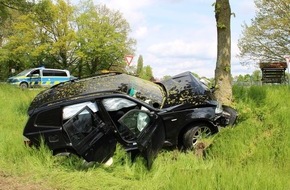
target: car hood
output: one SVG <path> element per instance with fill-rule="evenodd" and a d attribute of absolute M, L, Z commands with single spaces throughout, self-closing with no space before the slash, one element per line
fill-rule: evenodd
<path fill-rule="evenodd" d="M 140 100 L 144 101 L 149 100 L 157 104 L 161 107 L 164 101 L 165 95 L 164 90 L 158 85 L 152 82 L 141 79 L 130 75 L 124 74 L 107 74 L 94 77 L 73 81 L 66 82 L 52 87 L 40 93 L 35 97 L 30 106 L 28 110 L 29 114 L 36 108 L 53 104 L 70 99 L 76 99 L 96 94 L 102 94 L 110 92 L 125 93 L 135 97 Z"/>
<path fill-rule="evenodd" d="M 177 75 L 170 78 L 166 80 L 164 80 L 160 82 L 164 87 L 166 89 L 167 97 L 166 101 L 164 105 L 164 108 L 181 104 L 186 104 L 197 105 L 206 104 L 210 101 L 214 99 L 213 95 L 210 89 L 198 79 L 190 72 L 189 71 Z"/>

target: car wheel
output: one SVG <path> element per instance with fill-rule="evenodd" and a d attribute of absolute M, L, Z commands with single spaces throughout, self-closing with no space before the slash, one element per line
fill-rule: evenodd
<path fill-rule="evenodd" d="M 199 124 L 192 127 L 185 131 L 184 135 L 183 136 L 183 148 L 186 150 L 190 150 L 194 148 L 194 147 L 201 139 L 206 138 L 215 133 L 217 133 L 207 124 Z"/>
<path fill-rule="evenodd" d="M 28 84 L 24 82 L 20 84 L 20 88 L 24 89 L 28 88 Z"/>
<path fill-rule="evenodd" d="M 235 124 L 238 114 L 236 110 L 228 106 L 223 105 L 223 110 L 229 114 L 229 119 L 228 117 L 229 122 L 228 120 L 228 125 L 231 126 Z"/>

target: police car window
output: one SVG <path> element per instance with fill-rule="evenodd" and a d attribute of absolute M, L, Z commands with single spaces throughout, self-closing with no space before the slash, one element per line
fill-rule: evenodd
<path fill-rule="evenodd" d="M 54 73 L 52 71 L 46 70 L 41 71 L 43 72 L 43 76 L 54 76 Z"/>
<path fill-rule="evenodd" d="M 66 120 L 71 118 L 72 117 L 82 109 L 87 106 L 94 112 L 96 113 L 98 110 L 98 108 L 95 102 L 85 102 L 76 104 L 72 105 L 66 106 L 63 108 L 63 115 L 62 113 L 63 120 Z M 85 114 L 89 114 L 88 111 L 84 110 L 84 111 L 80 113 L 80 115 Z"/>
<path fill-rule="evenodd" d="M 54 72 L 54 76 L 67 76 L 67 73 L 65 71 L 61 71 L 55 70 L 57 71 L 52 71 Z"/>
<path fill-rule="evenodd" d="M 39 69 L 33 71 L 28 75 L 32 75 L 31 76 L 35 74 L 40 74 L 40 73 Z"/>

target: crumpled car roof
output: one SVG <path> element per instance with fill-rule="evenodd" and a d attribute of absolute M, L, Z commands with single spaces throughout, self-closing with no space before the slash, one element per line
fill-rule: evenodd
<path fill-rule="evenodd" d="M 58 85 L 52 87 L 39 93 L 32 102 L 28 110 L 30 112 L 35 108 L 56 103 L 67 99 L 86 96 L 91 95 L 98 93 L 104 93 L 114 91 L 121 93 L 129 94 L 143 101 L 150 100 L 154 103 L 159 104 L 161 108 L 165 98 L 165 92 L 162 87 L 152 82 L 141 79 L 140 78 L 125 74 L 115 74 L 111 73 L 113 74 L 108 74 L 69 82 L 62 83 Z"/>

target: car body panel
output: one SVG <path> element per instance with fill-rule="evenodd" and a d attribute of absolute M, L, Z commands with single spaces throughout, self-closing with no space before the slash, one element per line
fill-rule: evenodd
<path fill-rule="evenodd" d="M 154 158 L 157 156 L 158 152 L 163 146 L 165 139 L 165 133 L 163 124 L 161 119 L 157 114 L 153 114 L 146 111 L 133 109 L 120 118 L 120 123 L 121 123 L 136 135 L 136 142 L 139 150 L 147 162 L 147 168 L 151 168 Z M 131 124 L 126 124 L 126 123 L 130 123 Z M 131 119 L 134 118 L 133 120 Z M 146 124 L 141 124 L 144 123 Z"/>
<path fill-rule="evenodd" d="M 166 80 L 159 82 L 164 86 L 165 90 L 166 88 L 167 98 L 163 108 L 181 104 L 185 104 L 198 105 L 205 104 L 205 102 L 212 100 L 214 100 L 213 96 L 211 93 L 210 89 L 202 83 L 190 72 L 185 72 L 178 75 L 172 77 Z"/>
<path fill-rule="evenodd" d="M 167 141 L 174 145 L 178 144 L 178 140 L 179 136 L 175 134 L 180 134 L 182 130 L 184 130 L 186 127 L 195 122 L 199 122 L 203 121 L 207 123 L 210 123 L 215 131 L 219 130 L 218 129 L 218 128 L 214 123 L 216 115 L 215 112 L 215 108 L 214 106 L 210 107 L 197 107 L 184 110 L 180 111 L 168 112 L 166 112 L 159 114 L 163 119 L 164 124 L 165 128 L 166 138 Z"/>
<path fill-rule="evenodd" d="M 109 135 L 110 127 L 100 119 L 98 115 L 93 112 L 88 106 L 86 106 L 78 112 L 72 117 L 64 123 L 63 128 L 64 131 L 68 137 L 72 147 L 77 153 L 79 155 L 83 157 L 87 162 L 94 161 L 103 162 L 108 160 L 113 154 L 115 149 L 116 143 L 113 139 L 111 133 Z"/>

